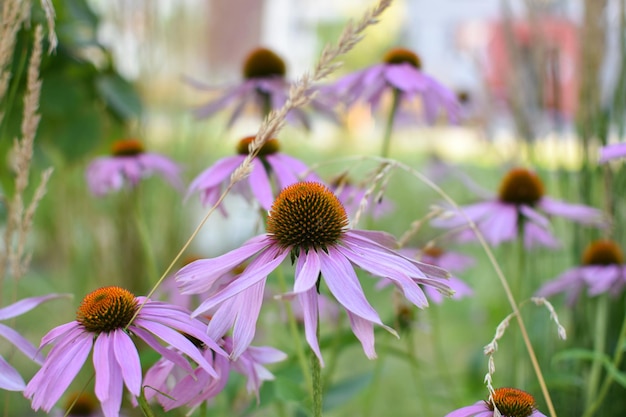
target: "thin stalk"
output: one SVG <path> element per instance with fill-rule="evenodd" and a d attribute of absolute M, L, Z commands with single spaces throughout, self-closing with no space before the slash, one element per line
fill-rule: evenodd
<path fill-rule="evenodd" d="M 585 407 L 589 408 L 596 398 L 602 370 L 602 358 L 606 349 L 606 342 L 609 304 L 607 297 L 602 296 L 597 299 L 594 329 L 594 355 L 588 380 L 585 402 Z M 621 350 L 620 345 L 617 350 Z"/>
<path fill-rule="evenodd" d="M 313 417 L 322 417 L 323 392 L 321 373 L 321 364 L 318 358 L 313 350 L 311 350 L 311 359 L 313 395 Z M 320 335 L 319 316 L 318 312 L 318 317 L 316 331 L 317 339 L 319 340 Z"/>
<path fill-rule="evenodd" d="M 526 273 L 526 260 L 524 244 L 524 227 L 522 222 L 520 224 L 517 236 L 517 258 L 518 264 L 516 268 L 516 272 L 513 274 L 514 278 L 514 283 L 516 296 L 522 299 L 526 297 L 524 285 L 524 281 Z M 519 353 L 520 347 L 521 347 L 516 333 L 513 333 L 512 337 L 513 345 L 513 361 L 512 365 L 514 370 L 514 379 L 516 386 L 521 387 L 525 386 L 527 364 L 521 360 Z"/>
<path fill-rule="evenodd" d="M 393 88 L 392 95 L 392 102 L 388 117 L 386 122 L 381 153 L 381 157 L 386 158 L 389 156 L 391 138 L 393 131 L 393 127 L 396 115 L 399 105 L 401 97 L 401 92 L 397 88 Z"/>
<path fill-rule="evenodd" d="M 410 331 L 406 336 L 406 347 L 408 356 L 410 359 L 410 370 L 415 386 L 416 391 L 419 398 L 420 405 L 420 409 L 423 415 L 429 416 L 433 415 L 430 400 L 429 402 L 430 394 L 428 388 L 418 372 L 418 362 L 415 356 L 416 348 L 415 350 L 414 334 Z"/>
<path fill-rule="evenodd" d="M 301 370 L 303 374 L 303 378 L 306 382 L 308 391 L 313 399 L 315 395 L 314 393 L 313 378 L 311 375 L 309 366 L 308 366 L 304 348 L 302 343 L 298 326 L 297 320 L 293 312 L 292 306 L 289 302 L 285 302 L 284 305 L 287 316 L 289 329 L 292 337 L 298 360 Z M 277 274 L 278 282 L 281 293 L 288 293 L 287 286 L 283 272 L 281 268 L 277 268 Z"/>
<path fill-rule="evenodd" d="M 157 262 L 151 243 L 149 231 L 144 216 L 142 216 L 141 205 L 141 199 L 139 193 L 139 189 L 136 190 L 137 197 L 133 199 L 134 206 L 133 208 L 136 225 L 144 255 L 148 270 L 148 282 L 146 288 L 158 275 Z"/>

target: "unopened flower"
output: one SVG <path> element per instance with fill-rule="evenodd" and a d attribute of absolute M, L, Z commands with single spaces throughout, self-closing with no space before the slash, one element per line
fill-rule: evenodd
<path fill-rule="evenodd" d="M 234 191 L 245 197 L 249 201 L 256 200 L 266 210 L 270 209 L 276 194 L 282 189 L 301 180 L 316 180 L 318 177 L 310 171 L 302 161 L 280 152 L 280 145 L 278 139 L 270 139 L 263 145 L 258 154 L 252 161 L 252 167 L 249 176 L 236 184 Z M 218 200 L 225 187 L 230 183 L 231 175 L 241 164 L 248 154 L 248 147 L 255 137 L 251 136 L 241 139 L 237 147 L 237 155 L 221 159 L 197 176 L 191 183 L 188 189 L 187 197 L 196 192 L 200 194 L 200 198 L 203 205 L 214 205 Z M 274 185 L 270 178 L 276 179 Z"/>
<path fill-rule="evenodd" d="M 120 189 L 125 185 L 135 188 L 141 180 L 154 174 L 158 174 L 177 189 L 182 189 L 183 184 L 180 175 L 181 168 L 174 162 L 162 155 L 145 151 L 141 142 L 133 139 L 116 141 L 113 146 L 111 156 L 97 158 L 88 165 L 86 172 L 86 177 L 90 191 L 96 196 L 102 196 Z"/>
<path fill-rule="evenodd" d="M 55 293 L 43 296 L 26 298 L 4 307 L 0 309 L 0 320 L 12 319 L 29 311 L 46 301 L 63 296 Z M 43 358 L 35 346 L 34 346 L 18 332 L 4 324 L 0 324 L 0 335 L 22 352 L 29 358 L 39 364 L 43 363 Z M 11 391 L 22 391 L 25 387 L 24 381 L 16 369 L 12 366 L 0 355 L 0 389 Z"/>
<path fill-rule="evenodd" d="M 514 241 L 521 232 L 526 247 L 531 247 L 537 244 L 549 247 L 558 247 L 558 242 L 551 232 L 549 219 L 545 215 L 560 216 L 584 224 L 599 227 L 605 226 L 605 222 L 601 210 L 583 205 L 571 204 L 546 196 L 543 184 L 538 175 L 532 171 L 524 168 L 516 168 L 509 171 L 500 184 L 498 195 L 482 202 L 463 207 L 458 210 L 452 210 L 444 217 L 436 219 L 431 223 L 436 227 L 457 228 L 467 226 L 471 220 L 488 242 L 495 246 L 508 241 Z M 476 239 L 473 230 L 466 227 L 456 235 L 463 241 Z"/>
<path fill-rule="evenodd" d="M 208 400 L 212 399 L 221 392 L 228 381 L 230 372 L 235 371 L 247 378 L 246 387 L 249 393 L 254 392 L 258 396 L 263 381 L 273 380 L 274 376 L 264 365 L 281 361 L 287 358 L 285 353 L 270 347 L 259 347 L 251 346 L 236 360 L 230 361 L 225 357 L 218 355 L 205 347 L 199 346 L 207 362 L 211 363 L 216 370 L 217 376 L 209 374 L 202 368 L 197 368 L 191 373 L 186 372 L 164 357 L 147 371 L 144 383 L 152 388 L 146 395 L 147 400 L 154 396 L 166 411 L 184 405 L 195 407 Z M 232 352 L 232 341 L 231 337 L 226 337 L 220 342 L 224 349 L 228 353 Z"/>
<path fill-rule="evenodd" d="M 118 416 L 122 399 L 123 385 L 135 397 L 139 396 L 142 385 L 142 374 L 138 351 L 131 336 L 137 336 L 157 352 L 191 373 L 192 369 L 188 362 L 178 351 L 183 352 L 209 374 L 216 376 L 216 372 L 186 335 L 193 337 L 219 353 L 224 354 L 223 350 L 211 339 L 206 336 L 204 323 L 190 319 L 188 311 L 169 304 L 147 300 L 143 297 L 136 297 L 127 290 L 115 286 L 101 288 L 90 293 L 83 299 L 76 313 L 76 320 L 52 329 L 42 340 L 40 348 L 53 345 L 41 368 L 26 386 L 23 394 L 30 399 L 34 410 L 42 409 L 48 412 L 60 398 L 82 367 L 91 352 L 95 371 L 95 394 L 100 402 L 103 413 L 106 417 Z M 163 347 L 158 338 L 172 346 L 176 351 Z"/>
<path fill-rule="evenodd" d="M 447 414 L 445 417 L 546 417 L 544 414 L 537 410 L 535 400 L 533 396 L 526 392 L 515 388 L 499 388 L 494 391 L 489 400 L 476 402 L 474 405 L 464 407 Z"/>
<path fill-rule="evenodd" d="M 271 110 L 280 109 L 285 103 L 288 97 L 291 84 L 286 78 L 286 64 L 280 56 L 268 48 L 256 48 L 250 52 L 244 61 L 242 71 L 242 80 L 237 84 L 223 88 L 209 86 L 193 80 L 188 80 L 191 85 L 199 89 L 214 91 L 221 90 L 219 97 L 196 109 L 193 114 L 200 119 L 207 118 L 224 109 L 232 107 L 233 109 L 228 121 L 229 128 L 240 117 L 248 105 L 252 105 L 261 117 L 267 116 Z M 314 97 L 311 101 L 311 105 L 315 110 L 328 117 L 335 119 L 331 103 L 325 103 L 321 97 Z M 310 122 L 305 112 L 299 108 L 294 108 L 287 115 L 287 120 L 302 124 L 306 129 L 310 128 Z"/>
<path fill-rule="evenodd" d="M 355 216 L 358 211 L 370 213 L 373 218 L 379 218 L 393 211 L 394 207 L 393 203 L 376 192 L 371 192 L 368 196 L 368 190 L 366 186 L 362 184 L 355 184 L 345 175 L 341 175 L 331 180 L 330 185 L 333 191 L 337 196 L 345 208 L 347 213 L 351 218 Z"/>
<path fill-rule="evenodd" d="M 452 273 L 449 279 L 448 283 L 454 293 L 450 298 L 457 300 L 469 296 L 473 295 L 473 290 L 462 280 L 456 276 L 457 273 L 462 272 L 474 264 L 474 260 L 465 255 L 451 251 L 447 251 L 440 247 L 436 246 L 430 246 L 419 251 L 412 256 L 424 263 L 431 265 L 438 266 Z M 429 299 L 438 304 L 443 303 L 444 297 L 439 291 L 435 291 L 430 287 L 423 287 Z M 403 252 L 408 256 L 408 252 Z"/>
<path fill-rule="evenodd" d="M 349 107 L 358 101 L 367 102 L 373 109 L 377 109 L 381 102 L 385 92 L 391 91 L 396 95 L 393 100 L 397 100 L 398 116 L 402 117 L 408 113 L 412 114 L 412 120 L 420 120 L 433 124 L 442 111 L 446 112 L 449 120 L 456 123 L 459 119 L 460 107 L 455 93 L 447 88 L 434 78 L 423 72 L 420 58 L 412 51 L 402 48 L 393 48 L 384 57 L 383 62 L 345 76 L 329 88 L 329 92 L 342 98 Z M 415 110 L 416 104 L 418 106 L 417 119 Z"/>
<path fill-rule="evenodd" d="M 316 331 L 318 320 L 318 291 L 321 276 L 331 293 L 346 310 L 354 333 L 360 341 L 367 356 L 375 358 L 373 324 L 384 326 L 377 312 L 368 302 L 355 272 L 353 264 L 375 275 L 388 278 L 401 289 L 408 300 L 419 307 L 425 307 L 428 303 L 420 285 L 432 286 L 446 293 L 450 291 L 445 278 L 449 275 L 444 270 L 409 259 L 379 243 L 381 233 L 349 229 L 347 214 L 337 197 L 323 184 L 312 182 L 295 183 L 282 190 L 272 206 L 267 221 L 267 232 L 248 241 L 241 247 L 217 258 L 198 260 L 180 270 L 177 277 L 183 293 L 201 293 L 211 288 L 215 282 L 236 265 L 254 257 L 239 277 L 204 301 L 192 314 L 197 315 L 219 305 L 208 326 L 208 334 L 214 338 L 220 338 L 233 326 L 233 350 L 230 357 L 238 358 L 249 345 L 254 336 L 267 276 L 290 255 L 295 264 L 295 277 L 293 295 L 298 297 L 304 312 L 305 336 L 311 348 L 321 360 Z"/>
<path fill-rule="evenodd" d="M 565 293 L 567 305 L 574 305 L 582 290 L 586 288 L 589 295 L 594 296 L 607 292 L 613 296 L 621 294 L 626 284 L 626 266 L 622 252 L 617 243 L 611 240 L 598 240 L 589 244 L 583 254 L 580 266 L 567 270 L 556 278 L 544 284 L 537 292 L 537 296 L 548 297 L 560 293 Z"/>

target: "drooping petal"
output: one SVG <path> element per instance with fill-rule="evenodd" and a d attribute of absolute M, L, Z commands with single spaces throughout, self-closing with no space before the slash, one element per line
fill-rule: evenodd
<path fill-rule="evenodd" d="M 311 289 L 298 295 L 298 299 L 301 304 L 304 319 L 305 337 L 307 342 L 319 360 L 322 367 L 324 367 L 324 362 L 322 357 L 316 332 L 317 331 L 319 311 L 318 304 L 318 295 L 315 289 Z"/>
<path fill-rule="evenodd" d="M 18 332 L 11 328 L 0 323 L 0 336 L 5 338 L 15 346 L 29 358 L 39 364 L 43 363 L 43 357 L 38 349 Z"/>
<path fill-rule="evenodd" d="M 601 210 L 588 206 L 575 204 L 571 204 L 544 196 L 538 203 L 537 206 L 542 210 L 549 214 L 564 217 L 585 224 L 601 227 L 606 225 L 606 221 Z"/>
<path fill-rule="evenodd" d="M 341 253 L 334 248 L 328 247 L 328 253 L 321 251 L 318 253 L 321 264 L 321 271 L 325 282 L 332 293 L 335 297 L 346 309 L 359 316 L 372 322 L 383 325 L 377 313 L 367 300 L 354 270 L 350 264 Z"/>
<path fill-rule="evenodd" d="M 190 341 L 180 333 L 162 324 L 137 318 L 133 323 L 138 327 L 142 327 L 149 331 L 178 350 L 184 353 L 192 359 L 208 373 L 213 376 L 216 376 L 215 370 L 211 366 L 202 355 L 200 350 Z"/>
<path fill-rule="evenodd" d="M 2 356 L 0 356 L 0 389 L 10 391 L 22 391 L 25 387 L 24 381 L 19 373 L 12 366 L 8 364 Z"/>
<path fill-rule="evenodd" d="M 68 294 L 48 294 L 48 295 L 26 298 L 18 301 L 12 304 L 2 308 L 0 308 L 0 320 L 5 320 L 16 317 L 29 311 L 46 301 L 54 299 L 61 298 L 72 297 Z"/>
<path fill-rule="evenodd" d="M 312 288 L 316 283 L 319 277 L 320 271 L 320 260 L 316 250 L 310 250 L 306 253 L 302 254 L 298 257 L 298 267 L 296 271 L 293 293 L 305 292 Z"/>
<path fill-rule="evenodd" d="M 264 279 L 288 256 L 289 251 L 274 247 L 270 247 L 257 256 L 258 257 L 250 263 L 239 277 L 203 302 L 191 315 L 196 316 L 205 312 L 229 298 L 237 294 Z"/>
<path fill-rule="evenodd" d="M 480 401 L 472 405 L 460 408 L 445 415 L 445 417 L 494 417 L 494 412 L 489 409 L 484 401 Z"/>
<path fill-rule="evenodd" d="M 264 209 L 268 210 L 271 208 L 274 198 L 272 189 L 268 175 L 264 166 L 259 159 L 257 159 L 252 161 L 252 171 L 249 176 L 248 180 L 251 189 L 256 199 Z"/>
<path fill-rule="evenodd" d="M 374 359 L 377 357 L 374 346 L 374 342 L 375 342 L 373 326 L 372 322 L 348 311 L 349 319 L 352 331 L 359 340 L 361 342 L 364 352 L 369 359 Z"/>
<path fill-rule="evenodd" d="M 243 353 L 250 345 L 254 337 L 256 329 L 256 325 L 262 304 L 265 285 L 265 279 L 245 289 L 245 302 L 240 303 L 233 329 L 233 349 L 230 356 L 233 361 L 240 357 Z"/>
<path fill-rule="evenodd" d="M 183 294 L 203 293 L 210 290 L 216 281 L 226 273 L 230 272 L 250 257 L 267 247 L 272 242 L 264 235 L 260 235 L 247 241 L 240 247 L 216 258 L 197 260 L 187 265 L 176 273 L 176 279 Z"/>
<path fill-rule="evenodd" d="M 111 343 L 114 351 L 116 361 L 121 371 L 123 380 L 129 391 L 135 396 L 139 396 L 141 388 L 142 374 L 138 351 L 128 335 L 121 330 L 112 332 L 112 339 Z"/>

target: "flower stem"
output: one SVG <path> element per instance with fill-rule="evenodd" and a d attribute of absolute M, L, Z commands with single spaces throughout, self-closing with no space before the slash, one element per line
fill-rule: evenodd
<path fill-rule="evenodd" d="M 385 128 L 381 153 L 382 158 L 387 158 L 389 154 L 391 138 L 396 114 L 399 106 L 401 96 L 401 92 L 396 88 L 394 88 L 392 94 L 392 102 Z"/>
<path fill-rule="evenodd" d="M 322 405 L 323 391 L 321 373 L 321 364 L 318 358 L 315 353 L 311 349 L 311 359 L 313 395 L 313 417 L 322 417 Z M 318 316 L 316 331 L 317 338 L 319 341 L 320 333 L 319 318 Z"/>
<path fill-rule="evenodd" d="M 293 312 L 292 306 L 289 302 L 285 302 L 284 305 L 287 316 L 289 329 L 293 340 L 294 346 L 303 377 L 307 384 L 307 388 L 312 398 L 315 399 L 315 394 L 312 376 L 310 374 L 310 369 L 307 363 L 304 347 L 303 347 L 299 330 L 296 318 Z M 282 268 L 277 268 L 277 274 L 278 282 L 281 293 L 287 293 L 287 286 Z"/>
<path fill-rule="evenodd" d="M 595 399 L 597 395 L 602 368 L 602 360 L 606 347 L 608 309 L 609 305 L 606 296 L 602 296 L 597 298 L 594 329 L 594 358 L 592 362 L 587 387 L 585 402 L 585 407 L 588 409 Z"/>

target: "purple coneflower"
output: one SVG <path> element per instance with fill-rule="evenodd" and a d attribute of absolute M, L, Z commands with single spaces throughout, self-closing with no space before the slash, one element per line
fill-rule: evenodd
<path fill-rule="evenodd" d="M 527 392 L 514 388 L 498 388 L 492 394 L 490 400 L 480 401 L 473 405 L 464 407 L 447 414 L 445 417 L 547 417 L 536 409 L 536 405 L 534 397 Z"/>
<path fill-rule="evenodd" d="M 154 389 L 146 393 L 146 399 L 156 397 L 166 411 L 184 405 L 195 407 L 208 400 L 213 398 L 222 391 L 228 380 L 230 371 L 233 370 L 245 376 L 247 381 L 246 386 L 248 392 L 256 394 L 258 400 L 259 390 L 264 380 L 274 380 L 274 375 L 263 365 L 282 361 L 287 357 L 285 353 L 270 347 L 261 347 L 249 346 L 238 359 L 231 362 L 227 358 L 220 356 L 203 346 L 199 346 L 208 363 L 212 363 L 219 377 L 209 374 L 202 368 L 195 369 L 193 373 L 186 372 L 165 358 L 160 359 L 156 364 L 147 371 L 144 383 Z M 225 337 L 221 343 L 226 352 L 232 352 L 232 341 L 231 337 Z"/>
<path fill-rule="evenodd" d="M 208 90 L 222 90 L 221 95 L 217 98 L 196 109 L 193 114 L 200 119 L 211 117 L 220 110 L 233 105 L 234 109 L 231 114 L 227 125 L 230 127 L 240 117 L 247 105 L 253 105 L 258 113 L 263 117 L 267 116 L 271 110 L 281 109 L 287 99 L 291 84 L 286 78 L 286 65 L 283 59 L 270 49 L 264 48 L 256 48 L 249 53 L 244 61 L 242 71 L 243 80 L 238 84 L 222 89 L 214 87 L 192 80 L 187 80 L 191 85 L 199 89 Z M 336 117 L 333 112 L 332 103 L 325 103 L 321 97 L 314 97 L 311 101 L 311 106 L 320 113 L 334 120 Z M 298 122 L 308 130 L 310 126 L 309 119 L 303 110 L 299 108 L 295 108 L 288 113 L 287 120 Z"/>
<path fill-rule="evenodd" d="M 49 295 L 27 298 L 18 301 L 0 309 L 0 320 L 12 319 L 29 311 L 46 301 L 57 298 L 62 297 L 62 295 L 56 294 L 49 294 Z M 35 346 L 34 346 L 19 333 L 6 325 L 0 324 L 0 335 L 22 352 L 29 358 L 39 364 L 43 363 L 43 358 Z M 14 368 L 0 355 L 0 389 L 11 391 L 22 391 L 25 387 L 24 381 L 16 369 Z"/>
<path fill-rule="evenodd" d="M 566 303 L 571 306 L 576 302 L 582 290 L 586 287 L 589 295 L 594 296 L 607 292 L 613 296 L 621 294 L 626 284 L 626 267 L 621 249 L 613 240 L 598 240 L 589 244 L 583 254 L 581 265 L 566 271 L 556 278 L 543 285 L 537 292 L 537 296 L 548 297 L 560 293 L 566 293 Z"/>
<path fill-rule="evenodd" d="M 626 157 L 626 143 L 616 143 L 618 144 L 613 144 L 605 146 L 600 149 L 600 153 L 599 162 L 604 163 L 608 161 L 613 159 L 622 158 Z"/>
<path fill-rule="evenodd" d="M 498 195 L 486 201 L 463 207 L 458 211 L 447 212 L 445 217 L 435 219 L 432 223 L 435 227 L 460 228 L 468 225 L 468 220 L 471 220 L 489 243 L 495 246 L 507 241 L 512 241 L 517 238 L 519 233 L 523 234 L 524 245 L 528 248 L 538 244 L 549 247 L 558 247 L 558 242 L 550 230 L 550 222 L 544 214 L 563 217 L 580 223 L 600 227 L 605 225 L 601 211 L 591 207 L 566 203 L 549 197 L 545 195 L 543 183 L 537 174 L 525 168 L 516 168 L 509 171 L 501 182 Z M 475 235 L 471 229 L 467 228 L 458 233 L 458 238 L 463 241 L 475 240 Z"/>
<path fill-rule="evenodd" d="M 458 122 L 460 107 L 455 93 L 444 86 L 435 79 L 422 71 L 421 59 L 412 51 L 402 48 L 394 48 L 387 52 L 382 62 L 343 77 L 328 89 L 343 99 L 349 106 L 360 100 L 366 101 L 373 109 L 377 109 L 385 92 L 390 91 L 394 94 L 394 104 L 400 116 L 404 110 L 404 106 L 408 107 L 418 99 L 421 100 L 421 119 L 432 124 L 444 109 L 452 122 Z"/>
<path fill-rule="evenodd" d="M 102 196 L 120 189 L 126 184 L 132 187 L 137 186 L 141 179 L 148 177 L 155 173 L 160 175 L 175 188 L 182 189 L 183 184 L 180 175 L 181 168 L 174 162 L 162 155 L 154 153 L 145 152 L 141 142 L 134 139 L 116 141 L 113 145 L 111 156 L 97 158 L 88 165 L 86 172 L 86 177 L 90 191 L 96 196 Z"/>
<path fill-rule="evenodd" d="M 303 306 L 306 339 L 313 351 L 322 361 L 316 334 L 318 322 L 318 291 L 321 276 L 335 298 L 346 309 L 353 332 L 361 342 L 365 353 L 370 358 L 375 358 L 373 323 L 394 331 L 383 324 L 377 312 L 366 299 L 354 269 L 353 264 L 375 275 L 388 278 L 401 289 L 408 300 L 419 307 L 425 307 L 428 303 L 420 285 L 434 286 L 445 293 L 450 291 L 445 279 L 449 274 L 444 270 L 409 259 L 379 243 L 383 233 L 348 229 L 348 217 L 338 198 L 323 184 L 312 182 L 301 182 L 283 189 L 272 206 L 267 221 L 267 233 L 250 239 L 243 246 L 217 258 L 196 261 L 180 270 L 177 275 L 183 293 L 199 293 L 209 290 L 217 280 L 247 259 L 255 257 L 238 278 L 205 300 L 192 314 L 197 315 L 219 305 L 208 326 L 208 335 L 218 339 L 233 326 L 233 350 L 230 357 L 238 358 L 249 345 L 254 336 L 267 276 L 290 255 L 295 264 L 295 279 L 293 291 Z"/>
<path fill-rule="evenodd" d="M 278 139 L 270 139 L 263 146 L 252 162 L 252 171 L 246 179 L 236 184 L 234 191 L 242 195 L 249 201 L 256 199 L 265 210 L 269 210 L 275 197 L 275 193 L 270 180 L 270 176 L 275 178 L 278 191 L 302 179 L 309 180 L 317 180 L 318 176 L 310 172 L 305 164 L 299 160 L 280 152 L 280 145 Z M 250 144 L 254 139 L 253 135 L 240 140 L 237 147 L 237 155 L 220 159 L 212 166 L 204 171 L 195 178 L 190 185 L 186 196 L 199 191 L 202 205 L 214 205 L 225 187 L 229 184 L 231 175 L 241 164 L 248 154 Z M 305 174 L 306 178 L 299 178 Z"/>
<path fill-rule="evenodd" d="M 218 375 L 189 338 L 195 338 L 219 353 L 224 354 L 223 350 L 211 339 L 206 336 L 204 323 L 190 319 L 188 311 L 166 303 L 149 301 L 142 297 L 136 297 L 128 291 L 119 287 L 112 286 L 98 289 L 85 296 L 76 312 L 76 320 L 52 329 L 42 340 L 40 348 L 50 344 L 54 344 L 42 366 L 25 388 L 24 395 L 31 400 L 33 409 L 49 411 L 59 399 L 75 377 L 92 351 L 95 374 L 95 391 L 105 417 L 118 416 L 121 405 L 124 384 L 134 397 L 139 396 L 142 384 L 142 375 L 138 352 L 130 336 L 137 336 L 156 351 L 190 372 L 192 368 L 186 359 L 176 351 L 164 348 L 157 339 L 161 339 L 192 359 L 210 375 Z"/>

